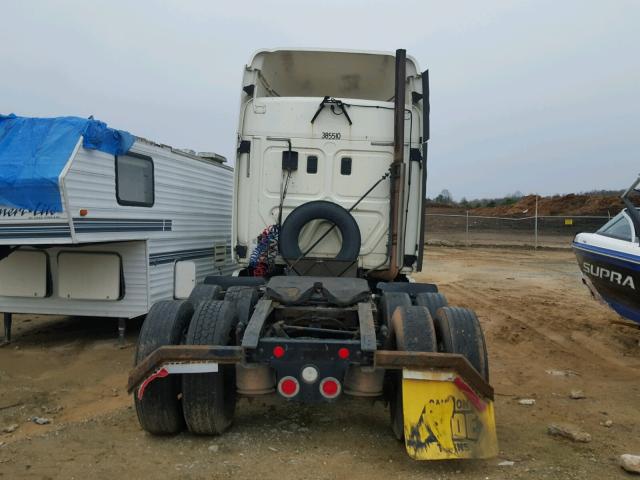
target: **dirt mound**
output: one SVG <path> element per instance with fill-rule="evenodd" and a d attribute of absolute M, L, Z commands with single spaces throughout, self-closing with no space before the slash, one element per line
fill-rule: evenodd
<path fill-rule="evenodd" d="M 538 215 L 542 216 L 551 215 L 616 215 L 624 206 L 620 198 L 616 196 L 598 195 L 569 194 L 538 198 Z M 536 199 L 535 195 L 526 195 L 512 205 L 502 205 L 494 207 L 483 207 L 470 210 L 475 215 L 500 216 L 509 216 L 518 217 L 534 215 Z"/>

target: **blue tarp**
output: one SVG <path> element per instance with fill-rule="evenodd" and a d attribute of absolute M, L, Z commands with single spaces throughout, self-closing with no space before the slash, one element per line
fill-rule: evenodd
<path fill-rule="evenodd" d="M 23 209 L 38 213 L 53 213 L 62 212 L 62 203 L 58 182 L 59 176 L 73 151 L 80 137 L 83 136 L 83 148 L 96 149 L 114 155 L 124 154 L 131 148 L 135 139 L 130 133 L 109 128 L 105 123 L 92 118 L 86 119 L 74 117 L 39 118 L 21 117 L 12 114 L 7 116 L 0 115 L 0 205 Z"/>

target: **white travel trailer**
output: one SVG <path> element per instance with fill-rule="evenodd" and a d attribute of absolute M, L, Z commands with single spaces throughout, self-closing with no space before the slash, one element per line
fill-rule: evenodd
<path fill-rule="evenodd" d="M 71 117 L 40 119 L 9 116 L 0 118 L 0 311 L 5 312 L 5 341 L 10 339 L 11 313 L 27 313 L 120 318 L 120 334 L 124 334 L 125 319 L 145 315 L 158 300 L 188 297 L 194 285 L 208 275 L 230 273 L 233 269 L 231 257 L 231 223 L 233 172 L 222 156 L 179 150 L 108 128 L 102 122 Z"/>

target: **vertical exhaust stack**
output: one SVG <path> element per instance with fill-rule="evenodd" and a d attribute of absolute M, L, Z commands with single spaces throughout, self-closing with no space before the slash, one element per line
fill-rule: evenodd
<path fill-rule="evenodd" d="M 390 206 L 389 247 L 389 270 L 376 272 L 375 276 L 388 281 L 392 281 L 397 277 L 399 270 L 399 251 L 401 243 L 402 207 L 404 195 L 405 172 L 404 167 L 404 141 L 405 135 L 404 126 L 406 87 L 406 51 L 402 49 L 396 49 L 394 107 L 394 157 L 391 165 Z"/>

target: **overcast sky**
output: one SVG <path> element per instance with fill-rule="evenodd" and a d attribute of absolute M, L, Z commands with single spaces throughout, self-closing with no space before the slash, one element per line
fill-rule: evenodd
<path fill-rule="evenodd" d="M 392 51 L 402 47 L 430 72 L 432 125 L 429 155 L 429 197 L 448 187 L 456 199 L 503 195 L 517 190 L 544 194 L 627 187 L 640 170 L 640 0 L 431 2 L 423 1 L 245 1 L 231 2 L 197 1 L 6 1 L 0 8 L 0 112 L 31 116 L 92 115 L 114 127 L 173 146 L 218 152 L 233 160 L 242 71 L 252 52 L 260 48 L 287 47 L 320 47 Z"/>

